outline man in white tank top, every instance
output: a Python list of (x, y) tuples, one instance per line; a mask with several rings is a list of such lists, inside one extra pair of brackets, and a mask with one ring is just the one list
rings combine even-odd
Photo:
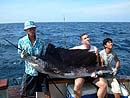
[[(107, 86), (106, 80), (103, 78), (99, 78), (92, 76), (94, 77), (91, 77), (87, 80), (91, 80), (89, 81), (93, 83), (100, 89), (98, 89), (97, 94), (98, 98), (104, 98), (106, 94), (106, 90)], [(90, 45), (90, 40), (89, 36), (85, 33), (80, 36), (80, 37), (82, 44), (83, 45), (77, 46), (76, 46), (70, 49), (89, 49), (89, 51), (92, 51), (96, 53), (97, 57), (97, 62), (98, 60), (98, 49), (94, 46)], [(85, 81), (85, 79), (81, 77), (82, 78), (77, 78), (75, 79), (74, 88), (74, 98), (80, 98), (82, 94), (82, 87)]]
[[(107, 38), (103, 40), (103, 45), (105, 49), (104, 49), (100, 51), (100, 55), (101, 65), (104, 66), (108, 66), (112, 67), (112, 66), (111, 64), (114, 59), (115, 63), (115, 68), (113, 68), (113, 75), (116, 75), (117, 71), (118, 67), (119, 69), (120, 63), (120, 62), (115, 52), (113, 51), (112, 50), (113, 44), (112, 43), (112, 39), (111, 38)], [(115, 98), (120, 98), (120, 94), (121, 92), (119, 84), (117, 80), (115, 79), (117, 78), (113, 78), (112, 82), (111, 83), (112, 92), (114, 93)]]

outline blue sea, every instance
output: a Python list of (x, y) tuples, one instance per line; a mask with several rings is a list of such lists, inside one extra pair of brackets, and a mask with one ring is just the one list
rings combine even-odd
[[(128, 22), (47, 22), (39, 22), (41, 23), (36, 23), (37, 27), (37, 36), (41, 38), (45, 43), (46, 45), (49, 43), (51, 43), (57, 46), (58, 47), (63, 47), (68, 48), (72, 47), (76, 45), (81, 45), (79, 37), (81, 33), (87, 32), (89, 35), (91, 40), (91, 44), (92, 44), (98, 47), (99, 51), (102, 49), (103, 49), (102, 42), (104, 38), (109, 37), (113, 39), (114, 46), (113, 49), (117, 54), (120, 60), (121, 64), (120, 63), (120, 68), (118, 72), (119, 75), (125, 75), (130, 76), (130, 23)], [(21, 60), (19, 56), (17, 53), (17, 49), (13, 46), (4, 40), (4, 38), (5, 38), (17, 46), (18, 40), (22, 37), (26, 35), (26, 33), (23, 29), (24, 27), (23, 23), (7, 23), (5, 24), (0, 24), (0, 79), (12, 79), (22, 77), (22, 76), (24, 72), (24, 63), (22, 59)]]

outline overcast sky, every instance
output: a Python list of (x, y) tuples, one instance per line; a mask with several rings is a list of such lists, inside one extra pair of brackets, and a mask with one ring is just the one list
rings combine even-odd
[(23, 22), (27, 20), (33, 20), (37, 22), (64, 22), (64, 16), (66, 22), (130, 22), (130, 0), (0, 0), (0, 23), (10, 23)]

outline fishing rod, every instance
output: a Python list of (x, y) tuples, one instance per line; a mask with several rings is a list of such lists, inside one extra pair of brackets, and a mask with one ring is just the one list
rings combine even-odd
[[(53, 79), (50, 78), (49, 75), (47, 75), (48, 77), (54, 85), (62, 95), (62, 96), (66, 97), (62, 92), (57, 86), (54, 82)], [(16, 48), (22, 51), (24, 51), (20, 48), (17, 48), (19, 47), (13, 44), (13, 43), (8, 40), (4, 38), (5, 42), (6, 41)], [(69, 90), (67, 88), (68, 93), (70, 94)]]
[[(20, 50), (25, 52), (26, 54), (30, 55), (26, 50), (22, 49), (15, 45), (11, 42), (8, 40), (4, 38), (5, 42), (6, 41), (16, 48)], [(37, 58), (39, 58), (38, 56)]]
[(24, 51), (20, 48), (17, 48), (19, 47), (13, 44), (13, 43), (8, 40), (4, 38), (5, 42), (6, 41), (16, 48), (22, 51)]

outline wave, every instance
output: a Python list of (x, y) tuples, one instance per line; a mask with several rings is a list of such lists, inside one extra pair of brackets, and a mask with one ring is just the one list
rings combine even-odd
[(130, 49), (130, 47), (123, 44), (117, 44), (115, 43), (114, 45), (116, 50), (122, 50), (120, 51), (124, 50), (130, 53), (129, 47)]

